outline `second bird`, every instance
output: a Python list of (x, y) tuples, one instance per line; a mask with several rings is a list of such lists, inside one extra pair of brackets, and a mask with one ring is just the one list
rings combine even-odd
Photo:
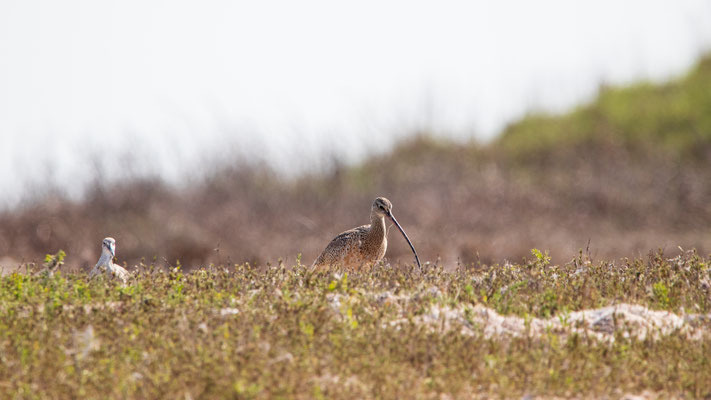
[(129, 274), (127, 270), (120, 266), (113, 263), (113, 258), (115, 255), (116, 244), (114, 238), (108, 237), (102, 241), (102, 253), (97, 263), (90, 273), (89, 277), (90, 279), (103, 273), (105, 273), (110, 278), (116, 277), (124, 283), (128, 280)]
[(412, 250), (418, 267), (421, 268), (420, 262), (414, 247), (402, 228), (395, 218), (392, 213), (392, 203), (384, 197), (377, 197), (373, 203), (370, 214), (371, 224), (358, 227), (344, 232), (336, 236), (327, 246), (313, 264), (314, 269), (319, 270), (331, 267), (356, 268), (374, 264), (383, 259), (387, 248), (387, 230), (385, 218), (390, 219), (400, 231)]

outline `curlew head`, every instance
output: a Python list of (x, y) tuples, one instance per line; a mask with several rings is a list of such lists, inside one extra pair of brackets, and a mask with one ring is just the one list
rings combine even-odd
[(102, 251), (104, 250), (108, 251), (111, 255), (113, 258), (115, 255), (115, 249), (116, 243), (114, 238), (108, 237), (104, 239), (103, 238), (102, 247)]
[(387, 198), (379, 197), (375, 199), (371, 209), (371, 212), (379, 216), (388, 216), (388, 217), (392, 215), (392, 204)]
[(421, 265), (417, 254), (415, 249), (410, 240), (403, 229), (395, 218), (392, 212), (392, 204), (387, 198), (381, 197), (377, 197), (372, 206), (371, 213), (378, 216), (386, 217), (392, 221), (397, 227), (402, 234), (405, 239), (413, 252), (417, 265), (421, 270)]

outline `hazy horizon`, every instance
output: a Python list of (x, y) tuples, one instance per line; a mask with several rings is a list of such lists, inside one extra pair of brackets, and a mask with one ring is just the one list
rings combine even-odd
[(623, 84), (641, 80), (662, 81), (686, 72), (711, 45), (711, 3), (700, 1), (567, 2), (563, 1), (478, 3), (440, 2), (366, 2), (345, 6), (326, 1), (241, 3), (177, 1), (169, 3), (69, 1), (60, 3), (39, 0), (0, 3), (0, 161), (0, 204), (14, 205), (34, 186), (50, 180), (75, 195), (97, 175), (113, 181), (126, 174), (159, 175), (173, 184), (219, 159), (261, 160), (283, 172), (292, 173), (328, 165), (332, 156), (351, 163), (370, 153), (386, 151), (405, 135), (422, 129), (457, 140), (490, 140), (508, 123), (533, 110), (564, 111), (592, 98), (600, 84)]

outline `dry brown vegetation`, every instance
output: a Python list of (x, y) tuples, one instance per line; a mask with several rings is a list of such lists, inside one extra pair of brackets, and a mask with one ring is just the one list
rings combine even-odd
[[(545, 249), (563, 261), (589, 246), (592, 256), (610, 258), (643, 254), (662, 246), (671, 253), (679, 246), (709, 252), (711, 215), (711, 170), (709, 162), (680, 162), (665, 154), (634, 154), (621, 148), (599, 148), (571, 149), (522, 166), (507, 161), (491, 150), (453, 144), (442, 144), (423, 137), (401, 145), (389, 155), (373, 159), (358, 168), (340, 168), (326, 176), (310, 176), (287, 182), (267, 170), (252, 168), (226, 169), (185, 190), (172, 189), (157, 181), (142, 181), (94, 188), (81, 203), (56, 197), (48, 198), (0, 216), (0, 253), (20, 261), (38, 261), (48, 252), (64, 249), (69, 255), (67, 263), (88, 268), (98, 257), (100, 240), (113, 235), (118, 241), (118, 260), (133, 265), (145, 257), (189, 266), (208, 263), (241, 262), (263, 263), (302, 253), (305, 262), (310, 262), (334, 235), (351, 227), (367, 223), (370, 204), (380, 194), (393, 200), (395, 214), (410, 236), (424, 261), (440, 258), (446, 263), (499, 262), (506, 258), (518, 261), (533, 248)], [(387, 258), (410, 262), (411, 254), (401, 236), (391, 233)]]
[[(157, 180), (139, 179), (111, 185), (95, 185), (81, 201), (70, 201), (60, 195), (46, 196), (0, 215), (0, 258), (6, 257), (4, 265), (40, 260), (46, 253), (64, 249), (68, 254), (67, 265), (86, 269), (97, 260), (101, 238), (114, 235), (118, 244), (118, 260), (132, 266), (143, 257), (175, 265), (178, 260), (186, 267), (211, 263), (244, 262), (259, 263), (276, 262), (279, 256), (291, 261), (300, 252), (309, 264), (335, 234), (368, 221), (369, 206), (376, 196), (386, 196), (394, 203), (394, 212), (413, 241), (423, 260), (441, 260), (446, 264), (519, 260), (533, 248), (548, 250), (559, 261), (569, 260), (581, 249), (588, 249), (592, 257), (611, 258), (644, 254), (661, 247), (671, 254), (680, 246), (711, 252), (711, 93), (711, 58), (707, 58), (685, 77), (661, 86), (643, 84), (621, 89), (604, 88), (596, 101), (563, 116), (530, 116), (509, 127), (498, 141), (485, 146), (474, 143), (451, 143), (422, 134), (399, 145), (388, 154), (368, 159), (358, 166), (335, 166), (330, 172), (285, 179), (264, 166), (227, 165), (186, 188), (176, 189)], [(393, 232), (387, 257), (392, 261), (410, 262), (411, 254), (403, 240)]]

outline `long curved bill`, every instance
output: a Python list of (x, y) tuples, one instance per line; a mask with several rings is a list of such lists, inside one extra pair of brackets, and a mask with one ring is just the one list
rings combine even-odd
[(415, 257), (415, 259), (419, 269), (421, 269), (421, 266), (419, 258), (413, 245), (403, 229), (392, 214), (393, 213), (388, 213), (388, 215), (387, 215), (391, 220), (397, 227), (404, 237), (412, 250)]

